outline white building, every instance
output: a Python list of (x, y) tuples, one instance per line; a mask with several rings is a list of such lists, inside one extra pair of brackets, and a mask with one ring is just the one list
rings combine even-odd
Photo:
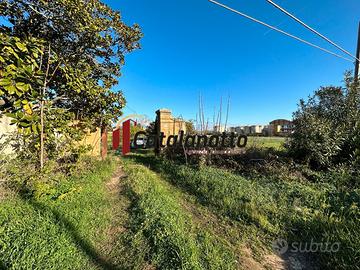
[(243, 126), (240, 126), (228, 128), (230, 132), (234, 132), (238, 134), (249, 135), (263, 134), (263, 132), (266, 127), (266, 125), (247, 125)]
[(213, 127), (213, 131), (216, 132), (221, 132), (219, 133), (225, 132), (225, 127), (222, 125), (216, 125)]

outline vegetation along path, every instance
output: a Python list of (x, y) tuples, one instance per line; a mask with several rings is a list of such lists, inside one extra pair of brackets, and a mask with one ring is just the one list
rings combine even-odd
[[(318, 207), (329, 190), (300, 183), (281, 183), (262, 180), (252, 181), (234, 173), (209, 167), (192, 167), (144, 154), (132, 154), (127, 157), (103, 161), (93, 161), (82, 174), (52, 184), (40, 183), (34, 196), (29, 197), (13, 194), (0, 203), (0, 251), (1, 267), (5, 269), (61, 269), (122, 269), (321, 269), (326, 258), (287, 253), (286, 256), (276, 255), (270, 244), (279, 237), (286, 239), (320, 239), (336, 229), (344, 244), (349, 239), (340, 225), (325, 225), (330, 221), (320, 212), (312, 212), (312, 208)], [(336, 259), (344, 259), (340, 253)]]
[[(171, 220), (165, 227), (158, 224), (153, 224), (152, 228), (162, 228), (172, 233), (165, 237), (166, 241), (172, 238), (176, 239), (186, 234), (188, 239), (194, 239), (193, 254), (200, 254), (200, 261), (196, 262), (197, 256), (182, 256), (180, 251), (183, 245), (172, 248), (180, 250), (173, 254), (161, 254), (166, 257), (165, 261), (176, 261), (178, 266), (191, 265), (199, 265), (201, 269), (316, 269), (306, 256), (294, 254), (281, 257), (276, 254), (265, 244), (269, 237), (257, 228), (256, 223), (252, 225), (241, 222), (222, 215), (213, 209), (202, 204), (198, 197), (175, 185), (173, 180), (161, 172), (155, 165), (153, 156), (133, 155), (127, 163), (126, 170), (129, 174), (129, 180), (144, 179), (144, 184), (151, 179), (151, 183), (146, 184), (149, 190), (143, 190), (139, 197), (146, 196), (146, 208), (150, 213), (145, 210), (143, 214), (147, 223), (160, 222), (156, 217), (166, 215)], [(151, 212), (152, 200), (159, 198), (172, 201), (172, 206), (158, 208), (156, 212)], [(176, 227), (183, 222), (175, 213), (186, 218), (187, 226)], [(151, 185), (156, 185), (157, 192), (152, 195), (146, 193), (152, 191)], [(154, 237), (154, 231), (143, 234)], [(206, 242), (199, 242), (205, 235), (207, 239)], [(162, 242), (155, 238), (151, 244)], [(195, 259), (192, 264), (188, 262), (189, 257)], [(131, 184), (135, 187), (140, 183), (136, 181)], [(173, 269), (178, 267), (173, 263)], [(170, 197), (166, 199), (165, 193)], [(152, 170), (148, 170), (149, 165)], [(175, 258), (171, 257), (175, 254)]]

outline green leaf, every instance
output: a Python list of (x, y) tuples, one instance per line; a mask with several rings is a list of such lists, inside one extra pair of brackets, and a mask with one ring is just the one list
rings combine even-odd
[(29, 127), (30, 126), (29, 123), (23, 122), (19, 122), (19, 125), (22, 127)]
[(15, 58), (19, 59), (19, 57), (17, 53), (12, 49), (14, 48), (9, 47), (5, 47), (14, 57), (15, 55)]
[(0, 79), (0, 86), (5, 86), (10, 85), (12, 81), (10, 79), (6, 78), (2, 79)]
[(17, 89), (16, 88), (14, 85), (7, 85), (9, 86), (4, 86), (4, 88), (7, 92), (8, 91), (9, 94), (12, 95), (16, 92)]
[(32, 131), (36, 134), (38, 134), (38, 132), (36, 124), (32, 124)]
[(12, 118), (16, 118), (16, 114), (10, 113), (8, 113), (4, 114), (8, 117)]
[(15, 101), (14, 104), (15, 107), (20, 107), (21, 101), (20, 99), (19, 99)]
[(19, 82), (21, 83), (16, 83), (16, 88), (21, 91), (24, 92), (26, 91), (26, 87), (27, 88), (25, 83)]
[(15, 44), (20, 50), (24, 52), (27, 51), (27, 47), (23, 44), (19, 42), (16, 42)]

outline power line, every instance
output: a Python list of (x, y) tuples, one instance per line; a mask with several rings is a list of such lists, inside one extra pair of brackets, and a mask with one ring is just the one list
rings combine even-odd
[(304, 43), (308, 45), (321, 50), (332, 55), (350, 62), (354, 62), (350, 59), (342, 56), (326, 49), (307, 41), (296, 36), (288, 33), (276, 27), (270, 25), (266, 23), (252, 17), (246, 14), (236, 10), (216, 1), (212, 0), (207, 0), (210, 2), (226, 9), (244, 17), (250, 20), (267, 27), (271, 29), (281, 33), (294, 39)]
[(271, 0), (267, 0), (268, 4), (269, 3), (296, 21), (309, 30), (328, 42), (334, 46), (339, 49), (346, 54), (357, 60), (360, 60), (355, 56), (351, 54), (351, 53), (344, 49), (340, 46), (331, 40), (314, 29), (308, 25), (292, 14), (283, 8), (279, 5), (275, 3)]

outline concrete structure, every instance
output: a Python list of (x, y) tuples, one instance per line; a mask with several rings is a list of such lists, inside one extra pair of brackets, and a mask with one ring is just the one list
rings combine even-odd
[(174, 118), (172, 115), (171, 111), (168, 109), (161, 109), (157, 111), (156, 110), (157, 117), (157, 121), (159, 118), (160, 128), (160, 132), (163, 132), (165, 135), (167, 137), (171, 135), (177, 135), (182, 129), (186, 134), (186, 124), (184, 120), (178, 118)]
[[(90, 150), (89, 150), (88, 154), (92, 156), (100, 156), (101, 152), (101, 133), (100, 128), (98, 128), (94, 131), (87, 130), (85, 135), (84, 138), (80, 141), (75, 143), (76, 145), (89, 146), (90, 146)], [(4, 143), (8, 136), (12, 133), (16, 132), (17, 129), (15, 125), (10, 125), (12, 119), (3, 115), (1, 116), (0, 114), (0, 144)], [(13, 150), (10, 145), (1, 150), (0, 148), (0, 154), (12, 154)], [(71, 125), (77, 125), (78, 121), (76, 121)], [(81, 128), (80, 125), (79, 128)]]
[[(2, 144), (7, 140), (8, 136), (17, 131), (15, 130), (17, 129), (15, 125), (10, 125), (11, 121), (11, 118), (8, 117), (0, 114), (0, 144)], [(9, 145), (10, 146), (5, 146), (4, 149), (0, 149), (0, 154), (9, 154), (13, 153), (13, 150), (11, 146)]]
[[(102, 137), (100, 128), (96, 128), (96, 130), (92, 130), (92, 131), (88, 129), (84, 130), (85, 134), (84, 138), (80, 141), (75, 142), (75, 145), (80, 146), (89, 146), (90, 149), (87, 153), (88, 155), (97, 157), (101, 156), (101, 141)], [(74, 121), (73, 123), (69, 124), (71, 126), (78, 129), (82, 129), (83, 128), (79, 122), (80, 121)]]
[[(93, 132), (88, 131), (84, 138), (81, 142), (82, 145), (86, 145), (90, 146), (90, 149), (88, 153), (89, 155), (98, 157), (102, 154), (101, 151), (101, 140), (102, 136), (101, 133), (100, 128), (97, 128), (97, 130)], [(106, 133), (107, 132), (103, 133), (106, 134)]]

